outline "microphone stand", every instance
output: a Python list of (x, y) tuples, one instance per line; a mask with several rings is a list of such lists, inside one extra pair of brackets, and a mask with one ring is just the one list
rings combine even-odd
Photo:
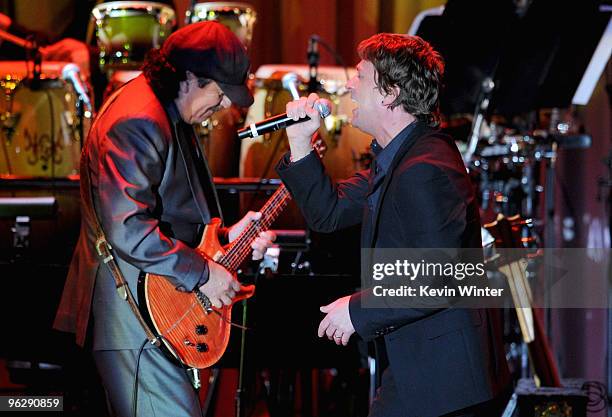
[(8, 41), (21, 47), (25, 49), (33, 49), (33, 43), (32, 41), (21, 38), (7, 32), (7, 31), (0, 29), (0, 39)]
[(30, 82), (30, 87), (34, 90), (39, 90), (41, 86), (41, 77), (42, 55), (40, 52), (38, 45), (34, 39), (31, 42), (32, 47), (27, 49), (27, 60), (32, 61), (33, 63), (33, 69), (32, 78)]
[(487, 113), (491, 98), (492, 92), (495, 86), (495, 85), (491, 77), (486, 77), (481, 84), (481, 91), (476, 106), (473, 117), (472, 125), (470, 131), (470, 137), (467, 145), (467, 149), (463, 157), (464, 163), (468, 167), (477, 148), (478, 142), (480, 138), (480, 132)]
[(195, 9), (196, 0), (192, 0), (189, 2), (189, 6), (186, 12), (185, 17), (185, 22), (184, 20), (185, 25), (192, 23), (191, 20), (193, 17), (193, 16)]
[(316, 92), (320, 91), (320, 84), (318, 80), (318, 68), (320, 55), (319, 54), (317, 45), (320, 38), (316, 35), (312, 35), (309, 39), (308, 49), (307, 53), (307, 57), (309, 66), (309, 78), (307, 87), (309, 93)]

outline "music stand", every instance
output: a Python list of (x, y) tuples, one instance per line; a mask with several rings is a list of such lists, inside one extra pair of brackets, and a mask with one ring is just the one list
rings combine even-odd
[(485, 78), (490, 77), (496, 82), (491, 112), (505, 116), (521, 114), (542, 108), (565, 108), (573, 104), (587, 104), (593, 86), (599, 78), (612, 49), (610, 7), (599, 6), (600, 1), (590, 0), (575, 2), (556, 2), (545, 0), (533, 0), (528, 8), (519, 11), (512, 0), (489, 1), (485, 0), (448, 0), (441, 16), (425, 16), (415, 33), (431, 43), (442, 55), (446, 63), (445, 88), (441, 97), (442, 112), (447, 115), (473, 113)]

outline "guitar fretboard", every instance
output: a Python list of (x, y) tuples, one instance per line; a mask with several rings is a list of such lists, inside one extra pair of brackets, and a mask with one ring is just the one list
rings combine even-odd
[(230, 245), (226, 253), (216, 261), (222, 265), (230, 272), (235, 272), (251, 251), (251, 244), (257, 237), (261, 231), (267, 230), (270, 226), (278, 217), (291, 198), (291, 196), (284, 184), (281, 184), (272, 196), (261, 209), (262, 216), (258, 221), (250, 223), (243, 231)]

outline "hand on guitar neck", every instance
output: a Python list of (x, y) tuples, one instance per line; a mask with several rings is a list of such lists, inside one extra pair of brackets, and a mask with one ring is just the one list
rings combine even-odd
[[(199, 288), (200, 292), (207, 296), (214, 307), (219, 308), (231, 305), (233, 300), (241, 288), (240, 284), (225, 267), (209, 259), (209, 280)], [(262, 259), (267, 248), (271, 246), (276, 237), (274, 233), (270, 231), (260, 232), (258, 237), (252, 242), (251, 246), (253, 250), (252, 259), (257, 260)], [(258, 221), (261, 217), (261, 213), (257, 212), (249, 211), (241, 220), (229, 228), (228, 238), (230, 242), (234, 241), (247, 227), (251, 222)]]
[[(252, 258), (254, 260), (258, 260), (262, 259), (268, 247), (270, 247), (277, 237), (272, 231), (264, 231), (259, 233), (259, 236), (252, 242), (251, 247), (253, 249)], [(229, 228), (228, 238), (229, 242), (233, 242), (248, 226), (252, 222), (260, 220), (262, 216), (261, 212), (249, 211), (241, 220)]]

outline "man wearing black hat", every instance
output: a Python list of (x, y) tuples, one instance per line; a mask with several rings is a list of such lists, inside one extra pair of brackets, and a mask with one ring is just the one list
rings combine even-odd
[[(221, 213), (205, 159), (201, 155), (192, 126), (233, 103), (246, 107), (252, 104), (253, 98), (245, 85), (249, 62), (242, 44), (226, 27), (214, 22), (203, 22), (186, 26), (169, 37), (161, 49), (150, 53), (141, 75), (110, 97), (100, 111), (84, 146), (81, 164), (82, 227), (55, 322), (55, 328), (75, 333), (77, 343), (84, 346), (87, 332), (91, 328), (94, 358), (102, 378), (114, 416), (132, 415), (133, 386), (139, 350), (146, 338), (145, 332), (127, 302), (118, 296), (114, 279), (96, 252), (96, 241), (99, 237), (95, 225), (97, 218), (119, 267), (135, 298), (138, 275), (143, 272), (167, 276), (179, 290), (190, 291), (199, 288), (215, 306), (229, 305), (239, 287), (229, 272), (221, 266), (203, 257), (193, 249), (199, 243), (204, 225)], [(148, 342), (138, 364), (138, 415), (186, 416), (201, 415), (197, 396), (184, 369), (175, 366), (155, 347)], [(260, 218), (260, 213), (250, 212), (234, 226), (224, 229), (222, 240), (234, 240), (250, 221)], [(253, 259), (261, 258), (275, 236), (263, 231), (253, 244)]]

